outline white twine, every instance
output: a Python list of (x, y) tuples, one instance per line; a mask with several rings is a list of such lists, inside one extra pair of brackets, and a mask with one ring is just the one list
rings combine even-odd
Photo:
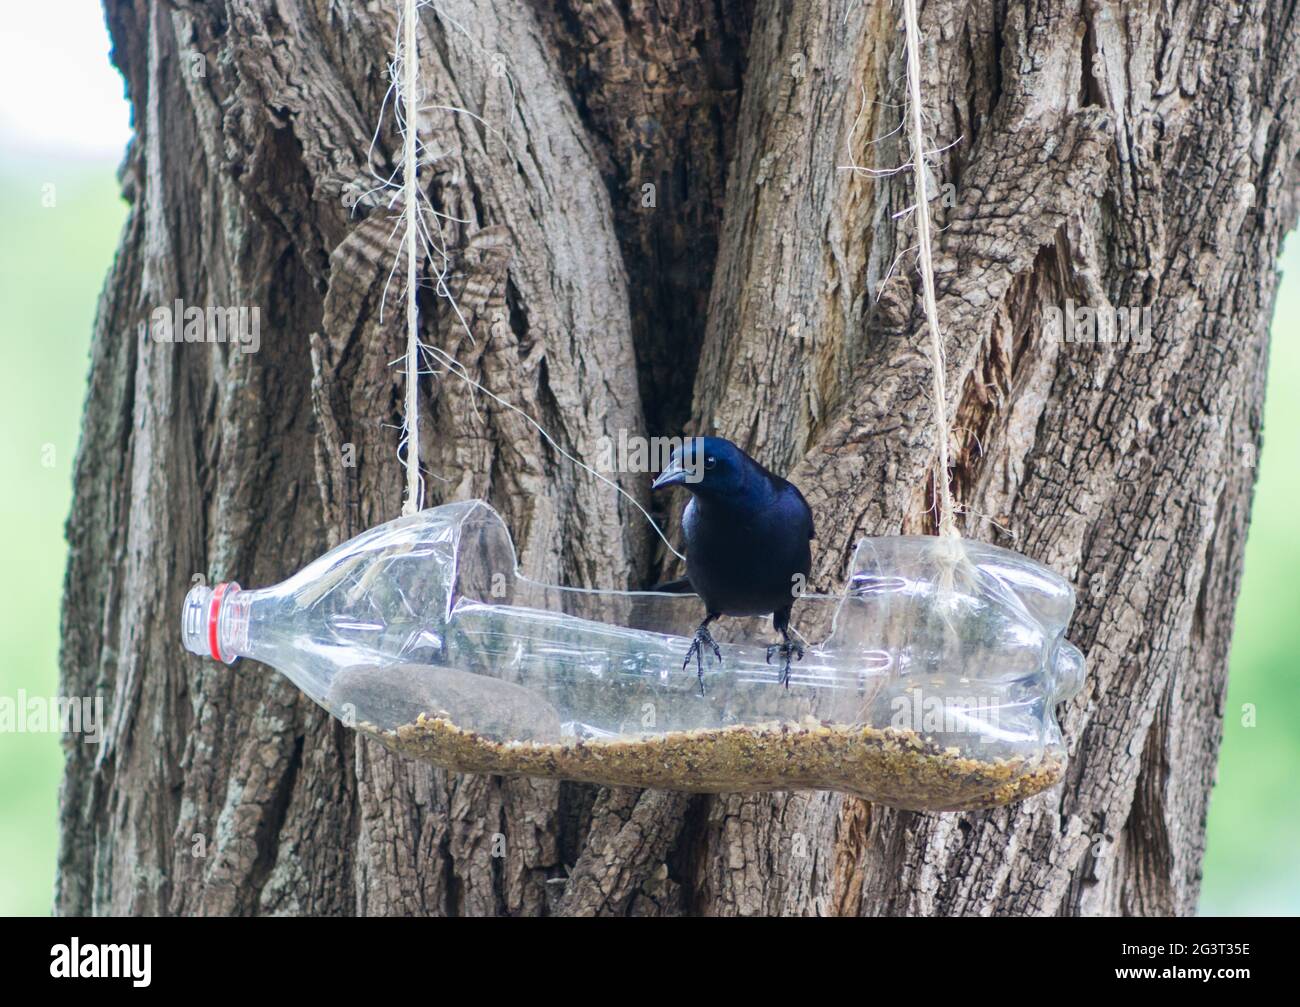
[(944, 354), (935, 298), (931, 241), (931, 228), (926, 177), (926, 152), (923, 132), (920, 75), (920, 35), (916, 0), (903, 0), (906, 45), (911, 165), (915, 182), (919, 270), (921, 275), (925, 313), (930, 336), (930, 353), (933, 379), (934, 417), (938, 450), (934, 481), (939, 505), (939, 533), (943, 536), (958, 537), (954, 517), (954, 509), (949, 482), (948, 427)]
[[(451, 260), (442, 236), (440, 218), (463, 224), (470, 223), (434, 210), (417, 186), (420, 147), (416, 127), (418, 111), (429, 109), (470, 116), (509, 146), (506, 136), (497, 132), (480, 116), (464, 108), (438, 104), (418, 106), (418, 49), (416, 37), (416, 10), (429, 0), (403, 0), (402, 26), (398, 35), (393, 87), (400, 92), (394, 106), (404, 142), (403, 190), (407, 277), (407, 348), (404, 356), (405, 380), (403, 435), (406, 488), (402, 515), (414, 514), (423, 507), (424, 483), (419, 470), (418, 378), (421, 373), (449, 373), (530, 424), (558, 454), (615, 491), (639, 512), (671, 554), (684, 561), (686, 556), (676, 549), (644, 506), (617, 483), (561, 447), (557, 440), (532, 416), (475, 380), (453, 356), (420, 341), (418, 331), (417, 279), (417, 249), (422, 246), (431, 261), (441, 259), (441, 268), (433, 267), (437, 295), (448, 302), (458, 322), (472, 344), (475, 340), (446, 281)], [(431, 8), (485, 56), (487, 52), (436, 3)], [(371, 192), (394, 189), (391, 178), (376, 177), (378, 184)], [(432, 216), (437, 232), (437, 242), (421, 214), (421, 209)], [(421, 354), (427, 355), (431, 369), (421, 370)], [(382, 124), (382, 119), (371, 142), (372, 155)], [(516, 92), (513, 78), (507, 73), (512, 99)], [(387, 282), (379, 311), (382, 321)]]
[(402, 514), (416, 514), (423, 506), (423, 482), (420, 475), (418, 388), (419, 349), (417, 291), (418, 193), (417, 175), (418, 165), (416, 152), (418, 96), (416, 92), (418, 53), (416, 30), (416, 0), (405, 0), (404, 21), (404, 38), (399, 57), (403, 72), (404, 129), (404, 186), (407, 269), (407, 345), (405, 357), (405, 398), (404, 415), (406, 491)]

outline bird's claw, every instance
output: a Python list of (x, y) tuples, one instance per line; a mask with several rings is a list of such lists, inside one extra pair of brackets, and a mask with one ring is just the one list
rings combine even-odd
[(782, 675), (780, 681), (789, 689), (792, 658), (802, 661), (804, 654), (804, 648), (797, 640), (787, 639), (781, 643), (768, 645), (766, 660), (770, 664), (774, 654), (779, 655), (783, 660)]
[(705, 626), (701, 626), (696, 632), (691, 645), (683, 662), (683, 672), (688, 666), (693, 656), (696, 662), (701, 695), (704, 695), (703, 666), (703, 646), (707, 645), (713, 652), (718, 663), (722, 664), (722, 657), (720, 649)]

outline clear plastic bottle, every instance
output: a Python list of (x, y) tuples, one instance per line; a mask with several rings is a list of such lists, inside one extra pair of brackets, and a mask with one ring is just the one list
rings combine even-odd
[(331, 713), (400, 752), (458, 771), (537, 775), (605, 783), (715, 792), (799, 788), (834, 789), (897, 807), (950, 811), (1006, 803), (1042, 790), (1062, 777), (1066, 761), (1054, 709), (1080, 689), (1085, 669), (1082, 655), (1063, 636), (1075, 598), (1063, 579), (1021, 555), (980, 543), (921, 536), (863, 539), (855, 553), (848, 590), (837, 596), (803, 596), (794, 607), (794, 625), (811, 641), (786, 688), (766, 652), (774, 636), (767, 619), (724, 619), (715, 625), (723, 661), (706, 657), (703, 690), (684, 656), (704, 610), (695, 596), (571, 589), (541, 584), (520, 575), (508, 529), (489, 504), (472, 501), (444, 505), (376, 527), (341, 545), (276, 587), (243, 591), (236, 584), (192, 588), (185, 602), (181, 628), (187, 650), (229, 662), (247, 656), (279, 670)]

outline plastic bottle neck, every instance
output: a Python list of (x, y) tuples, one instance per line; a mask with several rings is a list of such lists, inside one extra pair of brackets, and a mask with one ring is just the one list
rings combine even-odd
[(211, 587), (197, 584), (188, 592), (182, 610), (182, 641), (187, 651), (201, 656), (210, 657), (229, 665), (248, 653), (249, 604), (251, 600), (235, 582), (224, 582)]

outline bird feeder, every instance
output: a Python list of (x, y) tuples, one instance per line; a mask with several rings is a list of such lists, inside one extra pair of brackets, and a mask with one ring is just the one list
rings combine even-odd
[(794, 608), (799, 625), (816, 633), (786, 687), (766, 654), (771, 630), (762, 619), (724, 620), (717, 635), (723, 659), (706, 664), (703, 683), (682, 663), (701, 615), (699, 600), (690, 595), (574, 589), (539, 583), (520, 575), (510, 534), (500, 516), (484, 501), (441, 505), (379, 525), (340, 545), (276, 587), (244, 591), (235, 584), (193, 587), (185, 600), (181, 629), (187, 650), (227, 662), (246, 656), (276, 668), (334, 716), (393, 750), (450, 770), (703, 792), (815, 789), (838, 791), (899, 808), (936, 811), (982, 808), (1020, 800), (1062, 779), (1066, 758), (1054, 708), (1080, 690), (1086, 668), (1081, 653), (1062, 636), (1075, 604), (1072, 589), (1060, 576), (1019, 554), (980, 543), (926, 536), (867, 538), (857, 544), (846, 589), (839, 595), (806, 595)]

